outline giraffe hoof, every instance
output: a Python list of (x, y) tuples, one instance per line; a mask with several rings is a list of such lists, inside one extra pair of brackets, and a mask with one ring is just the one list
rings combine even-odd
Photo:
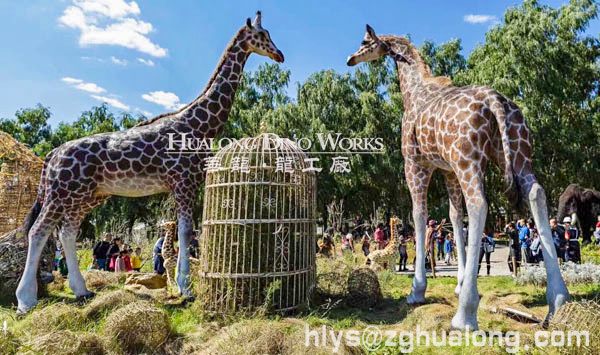
[(91, 292), (81, 296), (77, 296), (76, 299), (76, 303), (80, 304), (81, 305), (86, 303), (90, 300), (94, 298), (96, 295), (95, 293)]
[(181, 304), (183, 306), (185, 306), (194, 302), (195, 301), (195, 297), (193, 296), (186, 296)]

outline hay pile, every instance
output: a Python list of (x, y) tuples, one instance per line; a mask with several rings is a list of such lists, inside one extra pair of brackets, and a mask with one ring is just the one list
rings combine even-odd
[(154, 352), (166, 342), (170, 333), (170, 326), (168, 316), (165, 311), (146, 301), (137, 301), (116, 310), (109, 314), (105, 321), (104, 330), (104, 334), (113, 341), (118, 348), (132, 353)]
[(63, 303), (56, 303), (42, 308), (38, 308), (33, 312), (29, 318), (31, 325), (30, 332), (34, 335), (41, 335), (51, 331), (71, 330), (74, 331), (85, 329), (86, 320), (81, 311), (76, 307)]
[[(181, 352), (182, 354), (205, 355), (235, 355), (258, 354), (280, 354), (297, 355), (304, 354), (319, 355), (332, 354), (334, 350), (331, 342), (318, 347), (314, 345), (314, 341), (307, 347), (305, 343), (305, 328), (299, 325), (273, 321), (255, 319), (240, 322), (222, 329), (219, 335), (210, 339), (208, 343), (201, 345), (185, 344)], [(343, 341), (335, 354), (350, 355), (364, 354), (360, 347), (348, 347)]]
[(600, 347), (600, 315), (600, 304), (594, 301), (586, 301), (570, 302), (560, 307), (550, 322), (550, 330), (571, 331), (589, 331), (589, 345), (561, 347), (557, 349), (560, 353), (571, 354), (597, 354)]
[(106, 354), (103, 342), (99, 337), (91, 333), (76, 333), (68, 331), (62, 331), (52, 332), (35, 338), (24, 346), (18, 354), (28, 355), (49, 354), (72, 355), (102, 355)]
[(15, 354), (20, 346), (20, 342), (11, 332), (0, 329), (0, 354)]
[(92, 289), (99, 290), (109, 287), (117, 288), (120, 284), (124, 283), (127, 275), (124, 273), (120, 273), (110, 272), (98, 270), (90, 270), (82, 272), (87, 287)]
[(134, 302), (138, 300), (137, 297), (129, 292), (121, 290), (118, 290), (103, 294), (94, 299), (83, 311), (83, 313), (86, 318), (97, 319), (101, 318), (105, 314), (117, 308)]
[(359, 308), (371, 308), (377, 305), (382, 300), (382, 295), (379, 282), (377, 276), (374, 271), (368, 268), (361, 268), (353, 271), (348, 278), (347, 285), (347, 292), (346, 301), (349, 306)]

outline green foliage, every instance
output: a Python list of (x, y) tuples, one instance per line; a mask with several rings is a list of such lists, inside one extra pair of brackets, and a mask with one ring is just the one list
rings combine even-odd
[[(441, 44), (426, 41), (419, 51), (435, 76), (448, 76), (458, 85), (474, 84), (491, 86), (517, 103), (521, 108), (532, 131), (534, 166), (536, 175), (545, 188), (551, 209), (556, 207), (557, 198), (569, 183), (575, 182), (592, 187), (600, 187), (600, 99), (598, 95), (600, 44), (598, 38), (584, 34), (591, 20), (597, 17), (597, 4), (590, 0), (574, 0), (556, 9), (532, 0), (527, 0), (522, 5), (507, 9), (503, 22), (487, 31), (485, 42), (474, 49), (467, 59), (463, 56), (460, 38)], [(256, 71), (244, 73), (228, 122), (222, 136), (237, 138), (257, 135), (261, 121), (265, 121), (272, 132), (284, 137), (307, 137), (316, 142), (318, 133), (339, 133), (347, 138), (382, 137), (385, 147), (384, 154), (350, 156), (351, 172), (346, 174), (330, 174), (331, 156), (320, 156), (318, 182), (318, 212), (326, 220), (326, 205), (333, 200), (345, 200), (346, 218), (356, 214), (367, 216), (377, 209), (406, 218), (410, 216), (411, 202), (403, 172), (404, 168), (400, 148), (401, 118), (404, 110), (394, 64), (389, 59), (362, 65), (350, 74), (341, 74), (331, 70), (314, 73), (301, 83), (296, 83), (296, 98), (289, 97), (290, 72), (276, 64), (262, 64)], [(129, 128), (142, 118), (124, 114), (117, 119), (104, 105), (85, 112), (72, 123), (61, 123), (53, 130), (47, 125), (50, 109), (39, 104), (36, 108), (19, 110), (14, 119), (0, 119), (0, 127), (31, 147), (42, 157), (52, 149), (69, 140), (92, 134)], [(137, 221), (153, 222), (160, 214), (165, 195), (137, 199), (113, 198), (105, 206), (97, 208), (84, 224), (86, 237), (118, 224), (125, 231)], [(429, 206), (432, 217), (439, 219), (448, 214), (448, 199), (442, 174), (434, 174), (429, 191)], [(493, 167), (486, 176), (490, 213), (509, 205), (503, 194), (502, 174)], [(203, 191), (198, 196), (194, 212), (195, 220), (200, 220)]]

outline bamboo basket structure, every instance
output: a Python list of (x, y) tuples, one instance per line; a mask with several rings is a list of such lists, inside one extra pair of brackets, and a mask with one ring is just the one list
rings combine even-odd
[(284, 312), (293, 310), (306, 302), (314, 287), (316, 267), (315, 259), (316, 229), (315, 209), (316, 203), (316, 176), (307, 160), (307, 156), (291, 141), (270, 133), (263, 133), (253, 138), (246, 138), (228, 145), (212, 157), (207, 169), (203, 214), (201, 253), (199, 275), (199, 291), (207, 309), (222, 312), (231, 312), (239, 310), (252, 310), (266, 305), (270, 311)]
[(14, 230), (20, 226), (36, 198), (39, 181), (43, 165), (43, 161), (24, 145), (18, 142), (8, 134), (0, 130), (0, 235), (6, 232)]

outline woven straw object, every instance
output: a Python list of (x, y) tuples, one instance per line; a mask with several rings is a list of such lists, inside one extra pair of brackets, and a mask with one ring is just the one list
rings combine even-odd
[(4, 233), (15, 229), (21, 225), (30, 208), (36, 199), (38, 185), (43, 165), (43, 161), (24, 145), (5, 132), (0, 131), (0, 235)]

